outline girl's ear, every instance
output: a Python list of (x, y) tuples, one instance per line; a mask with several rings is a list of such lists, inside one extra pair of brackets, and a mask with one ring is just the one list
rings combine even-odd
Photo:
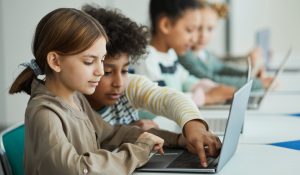
[(172, 26), (172, 22), (170, 18), (166, 16), (164, 16), (160, 18), (158, 25), (160, 31), (164, 34), (169, 34)]
[(59, 55), (55, 52), (52, 51), (48, 53), (47, 56), (47, 62), (50, 68), (55, 72), (60, 72), (61, 70), (61, 65), (59, 57)]

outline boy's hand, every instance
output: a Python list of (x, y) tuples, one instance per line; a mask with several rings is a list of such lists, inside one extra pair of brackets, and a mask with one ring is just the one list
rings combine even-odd
[(133, 123), (133, 125), (139, 126), (141, 128), (146, 131), (147, 130), (151, 129), (152, 128), (157, 128), (157, 129), (159, 128), (158, 124), (156, 124), (153, 120), (145, 119), (141, 119), (143, 120), (139, 120)]
[(205, 125), (201, 122), (197, 120), (194, 120), (187, 122), (184, 127), (184, 131), (186, 138), (186, 148), (192, 153), (193, 153), (197, 154), (200, 160), (200, 162), (203, 167), (207, 167), (207, 161), (206, 157), (208, 156), (212, 157), (216, 157), (219, 155), (221, 147), (221, 142), (217, 136), (206, 130)]
[(184, 134), (180, 134), (178, 140), (178, 145), (181, 147), (185, 148), (186, 146), (186, 142), (187, 142), (184, 136), (182, 135)]
[(154, 145), (152, 149), (152, 151), (157, 152), (159, 152), (162, 156), (164, 153), (163, 148), (164, 140), (161, 138), (153, 134), (146, 132), (142, 133), (138, 138), (139, 139), (149, 139), (153, 141), (154, 141), (155, 144)]

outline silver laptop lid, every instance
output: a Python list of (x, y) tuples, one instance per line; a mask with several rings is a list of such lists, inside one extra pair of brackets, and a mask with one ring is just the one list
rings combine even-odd
[(274, 74), (273, 79), (272, 81), (266, 89), (264, 93), (263, 94), (262, 99), (260, 103), (260, 105), (265, 98), (270, 92), (275, 84), (280, 74), (282, 73), (287, 62), (290, 57), (292, 51), (292, 47), (291, 49), (290, 47), (286, 54), (278, 68)]
[(269, 88), (267, 89), (269, 89), (273, 86), (274, 86), (275, 83), (273, 83), (277, 81), (276, 80), (283, 71), (286, 64), (288, 60), (289, 59), (292, 52), (292, 47), (290, 47), (287, 52), (281, 63), (278, 68), (276, 72), (275, 70), (274, 78), (270, 85), (269, 84)]
[(230, 159), (236, 151), (240, 135), (244, 121), (244, 118), (247, 107), (249, 97), (251, 90), (253, 80), (248, 81), (243, 87), (238, 90), (234, 95), (226, 128), (224, 136), (223, 143), (221, 151), (217, 168), (217, 172), (219, 172), (223, 167)]

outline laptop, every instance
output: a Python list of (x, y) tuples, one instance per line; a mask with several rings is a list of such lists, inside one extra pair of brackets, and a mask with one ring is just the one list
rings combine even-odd
[(266, 89), (262, 92), (255, 93), (255, 92), (251, 94), (250, 99), (249, 97), (248, 109), (258, 109), (262, 103), (262, 102), (265, 98), (270, 92), (274, 86), (275, 83), (281, 73), (282, 73), (287, 62), (290, 57), (292, 50), (292, 48), (290, 48), (287, 52), (285, 56), (280, 65), (275, 73), (274, 73), (272, 82), (269, 85)]
[[(214, 109), (221, 110), (228, 110), (230, 107), (232, 100), (231, 98), (230, 100), (228, 100), (222, 103), (207, 105), (199, 107), (200, 110), (204, 109), (208, 109), (210, 110)], [(251, 61), (250, 57), (247, 57), (247, 77), (246, 82), (250, 81), (253, 75), (252, 76), (252, 72), (251, 69), (252, 71)], [(224, 124), (226, 124), (226, 120), (223, 121), (223, 122), (224, 127), (225, 126)], [(223, 127), (223, 132), (225, 128)]]
[[(261, 105), (266, 96), (267, 96), (272, 89), (276, 81), (279, 76), (283, 71), (284, 67), (285, 67), (286, 63), (290, 57), (292, 50), (292, 48), (290, 48), (287, 52), (285, 56), (280, 65), (276, 71), (273, 76), (273, 79), (269, 86), (264, 90), (253, 92), (252, 92), (250, 96), (248, 105), (248, 109), (257, 110)], [(231, 101), (232, 100), (228, 100), (228, 101), (219, 104), (207, 105), (200, 108), (201, 109), (229, 109)], [(249, 58), (248, 59), (248, 71), (247, 80), (251, 79), (252, 74), (251, 71), (252, 69)]]
[(231, 158), (234, 154), (237, 148), (240, 134), (244, 122), (244, 118), (251, 89), (252, 85), (252, 80), (251, 80), (238, 90), (234, 95), (227, 122), (225, 133), (221, 150), (220, 155), (216, 158), (207, 158), (208, 162), (208, 168), (201, 167), (200, 162), (198, 156), (190, 153), (184, 149), (165, 149), (165, 155), (153, 154), (148, 163), (141, 167), (135, 171), (152, 172), (158, 172), (199, 173), (216, 173), (220, 171), (224, 166)]
[[(276, 72), (275, 72), (273, 81), (270, 84), (267, 89), (251, 93), (249, 99), (248, 105), (248, 109), (253, 110), (255, 110), (260, 109), (259, 108), (266, 97), (270, 92), (275, 84), (276, 80), (282, 72), (283, 71), (287, 61), (289, 58), (292, 51), (291, 47), (287, 53)], [(217, 115), (219, 116), (210, 116), (206, 118), (205, 119), (209, 125), (211, 130), (217, 135), (224, 135), (227, 120), (228, 119), (223, 116)], [(226, 110), (230, 108), (231, 99), (225, 102), (226, 103), (205, 106), (199, 109), (207, 109), (211, 110), (213, 109), (222, 110)], [(251, 66), (249, 58), (248, 59), (248, 75), (247, 79), (249, 80), (252, 74), (250, 70), (252, 69)], [(241, 134), (244, 131), (242, 130)]]

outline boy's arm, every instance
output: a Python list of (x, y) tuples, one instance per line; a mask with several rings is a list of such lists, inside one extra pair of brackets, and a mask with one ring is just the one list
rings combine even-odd
[[(164, 116), (176, 122), (182, 128), (184, 127), (185, 123), (191, 120), (197, 119), (202, 120), (200, 113), (198, 109), (192, 100), (188, 98), (182, 93), (173, 89), (165, 87), (160, 87), (155, 83), (142, 76), (136, 75), (129, 75), (129, 83), (125, 91), (127, 97), (129, 101), (133, 106), (133, 107), (138, 108), (145, 109), (157, 115)], [(203, 122), (205, 125), (207, 124)]]

